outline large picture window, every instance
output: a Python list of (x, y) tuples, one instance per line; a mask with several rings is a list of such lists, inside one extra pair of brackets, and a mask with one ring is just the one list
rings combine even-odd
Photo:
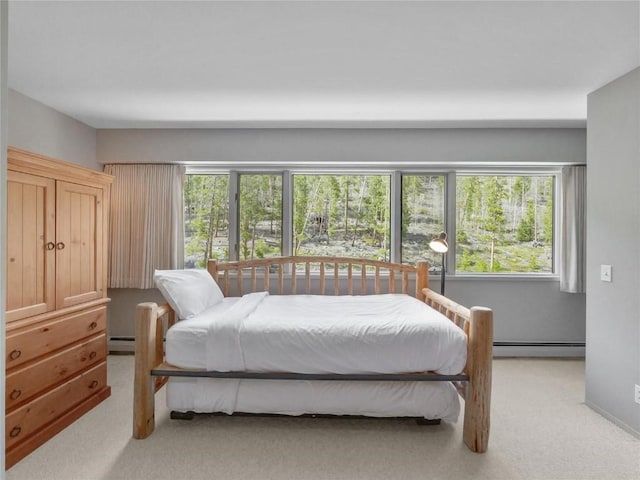
[[(430, 263), (430, 272), (440, 272), (443, 257), (429, 249), (428, 243), (448, 226), (451, 230), (448, 240), (453, 261), (447, 266), (447, 274), (554, 274), (555, 193), (557, 173), (460, 173), (456, 174), (387, 172), (358, 174), (290, 172), (260, 173), (230, 171), (223, 174), (187, 174), (185, 182), (185, 267), (204, 267), (209, 259), (227, 260), (261, 258), (285, 255), (349, 256), (413, 264), (424, 259)], [(451, 235), (455, 224), (455, 238)]]
[(390, 257), (390, 175), (320, 175), (294, 174), (293, 179), (293, 211), (292, 234), (294, 255), (314, 255), (351, 256), (388, 261)]
[(456, 271), (462, 273), (553, 273), (554, 176), (460, 175), (457, 178), (456, 202)]

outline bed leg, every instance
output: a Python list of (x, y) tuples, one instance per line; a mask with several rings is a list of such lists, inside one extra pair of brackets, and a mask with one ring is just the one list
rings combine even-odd
[(151, 369), (158, 363), (156, 346), (157, 324), (157, 303), (140, 303), (136, 309), (135, 343), (134, 403), (133, 420), (133, 437), (137, 439), (144, 439), (152, 433), (155, 427), (155, 381), (151, 374)]
[(467, 372), (470, 378), (466, 390), (463, 436), (464, 442), (472, 452), (483, 453), (487, 450), (490, 425), (490, 413), (492, 366), (493, 334), (493, 318), (491, 310), (481, 307), (472, 307), (468, 328), (469, 339), (468, 347)]
[(441, 423), (441, 419), (436, 419), (416, 418), (415, 421), (417, 425), (426, 426), (440, 425)]
[(184, 412), (176, 411), (171, 411), (170, 413), (170, 417), (171, 419), (180, 420), (193, 420), (195, 416), (195, 412), (191, 411)]

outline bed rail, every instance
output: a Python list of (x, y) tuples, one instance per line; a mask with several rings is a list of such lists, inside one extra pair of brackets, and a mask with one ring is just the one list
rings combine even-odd
[(473, 307), (469, 309), (438, 293), (426, 288), (423, 292), (425, 303), (442, 313), (464, 331), (467, 336), (467, 362), (463, 373), (468, 374), (469, 381), (457, 381), (453, 382), (465, 402), (463, 441), (472, 451), (480, 453), (485, 452), (488, 446), (488, 441), (490, 426), (490, 414), (493, 348), (493, 310), (483, 307)]
[[(470, 450), (481, 454), (487, 450), (490, 422), (492, 364), (493, 321), (492, 310), (482, 307), (466, 308), (428, 288), (428, 264), (421, 261), (415, 266), (340, 257), (279, 257), (242, 262), (218, 263), (210, 260), (208, 270), (226, 295), (235, 288), (240, 292), (274, 289), (278, 294), (314, 293), (327, 294), (327, 277), (333, 278), (333, 294), (407, 293), (412, 294), (446, 316), (467, 334), (467, 363), (461, 375), (443, 376), (427, 372), (414, 372), (404, 379), (424, 381), (454, 381), (465, 402), (463, 440)], [(154, 394), (164, 385), (168, 376), (205, 376), (221, 378), (220, 372), (192, 371), (176, 368), (164, 362), (163, 341), (165, 331), (175, 320), (175, 315), (170, 306), (153, 303), (140, 303), (136, 309), (136, 330), (133, 438), (147, 438), (155, 428)], [(357, 376), (362, 378), (343, 378), (337, 375), (325, 379), (338, 380), (370, 380), (367, 375)], [(302, 276), (303, 292), (299, 292), (297, 277)], [(251, 372), (237, 372), (239, 377), (248, 375), (253, 379)], [(399, 374), (390, 376), (388, 380), (398, 380)], [(356, 277), (360, 279), (360, 289), (356, 288)], [(294, 378), (297, 374), (285, 374), (285, 378)], [(415, 281), (415, 290), (410, 291), (410, 285)], [(285, 273), (289, 284), (286, 289)]]
[[(410, 294), (423, 301), (423, 289), (428, 287), (428, 262), (418, 262), (416, 266), (364, 259), (343, 257), (303, 256), (289, 256), (254, 260), (219, 263), (213, 259), (208, 261), (207, 270), (218, 283), (225, 296), (236, 295), (263, 290), (282, 295), (302, 293), (316, 293), (321, 295), (358, 294), (402, 293)], [(415, 280), (415, 288), (410, 292), (410, 283)]]

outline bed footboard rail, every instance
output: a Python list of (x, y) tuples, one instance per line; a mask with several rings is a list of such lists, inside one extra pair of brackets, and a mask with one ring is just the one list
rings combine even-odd
[(458, 304), (452, 300), (427, 288), (424, 289), (425, 303), (442, 313), (464, 331), (467, 336), (467, 361), (464, 371), (470, 379), (466, 382), (455, 382), (456, 388), (465, 401), (463, 440), (470, 450), (479, 453), (485, 452), (487, 448), (490, 428), (490, 413), (493, 347), (493, 313), (491, 309), (483, 307), (474, 307), (470, 309)]

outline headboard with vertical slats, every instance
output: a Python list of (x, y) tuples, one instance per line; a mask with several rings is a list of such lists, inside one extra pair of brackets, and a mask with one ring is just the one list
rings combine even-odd
[[(220, 263), (211, 259), (206, 267), (226, 296), (232, 293), (238, 296), (245, 293), (263, 290), (282, 295), (299, 294), (334, 294), (365, 295), (369, 293), (401, 293), (410, 294), (421, 300), (425, 299), (423, 290), (428, 288), (428, 263), (419, 261), (416, 266), (358, 258), (311, 256), (289, 256)], [(411, 282), (415, 282), (415, 289), (410, 291)], [(332, 293), (328, 288), (332, 282)]]

